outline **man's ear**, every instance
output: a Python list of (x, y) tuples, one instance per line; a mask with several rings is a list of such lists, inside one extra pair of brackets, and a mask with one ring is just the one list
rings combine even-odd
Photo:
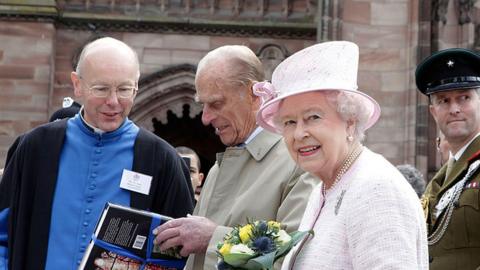
[(71, 72), (71, 76), (70, 74), (71, 79), (74, 89), (74, 94), (76, 98), (82, 97), (83, 93), (81, 87), (80, 76), (75, 72)]
[(252, 96), (252, 100), (255, 105), (259, 107), (258, 108), (262, 105), (262, 101), (261, 97), (258, 96), (252, 93), (251, 92)]
[(249, 89), (249, 94), (251, 97), (253, 105), (254, 104), (256, 108), (260, 108), (260, 107), (262, 104), (262, 98), (254, 94), (253, 90), (253, 86), (256, 82), (257, 81), (253, 81), (250, 86)]
[(132, 97), (132, 100), (136, 100), (135, 99), (138, 93), (139, 89), (138, 90), (138, 85), (137, 83), (136, 89)]
[(433, 105), (429, 105), (429, 110), (435, 121), (437, 122), (437, 113), (435, 107)]

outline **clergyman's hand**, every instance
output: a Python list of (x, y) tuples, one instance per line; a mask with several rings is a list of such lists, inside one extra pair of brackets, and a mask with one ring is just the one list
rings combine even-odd
[(205, 253), (209, 242), (217, 226), (214, 222), (204, 217), (196, 216), (187, 216), (186, 218), (182, 218), (171, 220), (154, 229), (153, 233), (156, 237), (153, 244), (160, 244), (160, 249), (163, 251), (172, 247), (181, 246), (180, 255), (185, 257), (193, 253)]

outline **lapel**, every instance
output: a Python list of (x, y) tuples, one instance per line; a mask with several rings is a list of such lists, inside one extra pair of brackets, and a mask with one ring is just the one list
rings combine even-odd
[(217, 153), (217, 162), (218, 168), (214, 174), (209, 173), (200, 200), (201, 208), (197, 204), (198, 214), (206, 216), (217, 222), (227, 222), (226, 220), (231, 218), (231, 206), (225, 207), (225, 205), (233, 205), (235, 198), (231, 197), (232, 191), (236, 189), (245, 181), (247, 181), (246, 176), (247, 172), (269, 169), (259, 164), (274, 147), (279, 143), (282, 137), (262, 129), (246, 146), (236, 147), (227, 147), (225, 153)]
[[(261, 130), (245, 147), (246, 149), (255, 160), (258, 161), (262, 160), (266, 155), (278, 142), (278, 141), (282, 139), (282, 136), (265, 130)], [(220, 168), (225, 152), (221, 152), (216, 154), (216, 160)], [(237, 147), (227, 147), (226, 151), (231, 150), (237, 150), (243, 148)]]
[(246, 146), (247, 149), (255, 160), (258, 161), (262, 160), (266, 155), (278, 142), (282, 137), (277, 134), (271, 133), (265, 130), (263, 130), (257, 134), (253, 140)]
[(444, 164), (431, 180), (432, 190), (433, 191), (429, 194), (438, 194), (439, 191), (442, 186), (445, 182), (445, 180), (447, 164)]
[[(28, 235), (35, 227), (34, 241), (29, 241), (23, 236), (23, 242), (26, 253), (24, 258), (17, 253), (18, 257), (13, 259), (12, 264), (12, 269), (17, 269), (18, 262), (23, 265), (20, 269), (44, 269), (46, 260), (52, 209), (51, 208), (53, 201), (57, 180), (60, 157), (63, 146), (66, 130), (67, 118), (50, 124), (50, 128), (39, 129), (32, 131), (33, 137), (28, 135), (30, 140), (27, 144), (33, 141), (32, 145), (41, 147), (31, 147), (27, 148), (32, 153), (25, 153), (27, 162), (32, 162), (21, 167), (23, 168), (30, 168), (32, 172), (23, 172), (22, 183), (28, 182), (24, 187), (31, 192), (25, 192), (22, 187), (18, 211), (24, 213), (21, 217), (25, 218), (25, 213), (29, 213), (31, 217), (22, 220), (18, 220), (19, 224), (15, 224), (15, 230), (22, 231)], [(25, 201), (31, 201), (32, 205), (32, 209), (25, 209)], [(14, 243), (12, 249), (19, 247)], [(31, 179), (24, 179), (24, 177), (31, 177)], [(22, 241), (18, 242), (22, 245)]]
[(427, 224), (432, 227), (436, 225), (437, 220), (433, 214), (431, 213), (435, 213), (435, 207), (441, 197), (441, 190), (443, 190), (443, 186), (445, 179), (447, 164), (446, 164), (440, 168), (440, 169), (430, 182), (429, 187), (429, 191), (424, 194), (427, 204), (424, 208), (424, 211), (426, 211)]
[[(456, 161), (453, 167), (449, 176), (445, 181), (440, 189), (440, 193), (442, 193), (449, 188), (459, 181), (464, 176), (466, 171), (473, 160), (478, 159), (478, 153), (477, 153), (480, 149), (480, 136), (477, 136), (467, 148), (460, 158), (460, 159)], [(446, 166), (441, 168), (446, 170)], [(445, 176), (445, 172), (444, 170), (443, 176)]]
[[(157, 148), (155, 147), (155, 143), (146, 131), (142, 128), (140, 128), (134, 144), (134, 154), (132, 170), (138, 172), (152, 176), (154, 179), (151, 184), (150, 193), (155, 194), (157, 187), (159, 179), (155, 179), (158, 176), (154, 173), (156, 168), (160, 163), (162, 161), (157, 160), (157, 156), (159, 156), (157, 152)], [(154, 209), (151, 209), (153, 196), (151, 196), (136, 192), (130, 192), (130, 206), (134, 208), (147, 210), (154, 211)], [(150, 158), (152, 158), (153, 161), (147, 162)]]

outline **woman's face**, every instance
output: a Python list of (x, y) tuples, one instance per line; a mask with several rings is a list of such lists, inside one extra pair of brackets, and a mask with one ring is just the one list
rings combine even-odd
[(339, 115), (334, 107), (327, 99), (324, 93), (317, 91), (293, 96), (286, 98), (280, 106), (276, 120), (276, 124), (281, 130), (290, 154), (294, 160), (302, 169), (315, 175), (325, 181), (333, 181), (337, 171), (343, 162), (349, 150), (347, 136), (353, 134), (353, 126), (348, 124)]

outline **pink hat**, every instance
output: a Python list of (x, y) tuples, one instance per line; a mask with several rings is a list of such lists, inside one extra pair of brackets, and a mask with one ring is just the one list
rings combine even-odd
[(273, 122), (274, 118), (278, 111), (280, 102), (284, 99), (291, 96), (314, 91), (331, 90), (340, 90), (358, 95), (368, 111), (369, 117), (365, 126), (365, 130), (373, 126), (380, 116), (380, 108), (377, 102), (371, 97), (357, 90), (357, 79), (359, 52), (358, 46), (352, 42), (344, 41), (332, 41), (318, 44), (308, 47), (290, 56), (277, 66), (272, 75), (272, 83), (264, 82), (257, 83), (252, 87), (255, 94), (262, 97), (262, 105), (257, 114), (257, 121), (259, 125), (268, 130), (276, 133), (280, 133), (275, 127)]

